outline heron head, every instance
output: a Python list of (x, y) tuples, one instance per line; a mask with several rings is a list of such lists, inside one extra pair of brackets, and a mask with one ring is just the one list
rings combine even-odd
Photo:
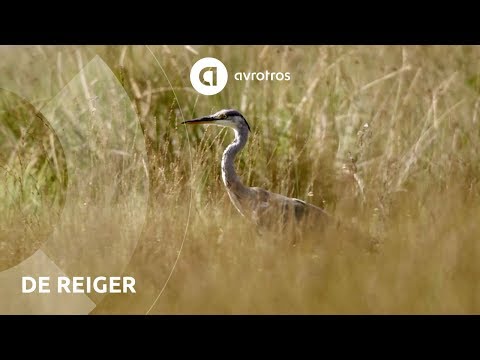
[(244, 117), (239, 111), (232, 109), (223, 109), (211, 115), (190, 120), (182, 122), (182, 124), (209, 124), (216, 125), (224, 127), (230, 127), (239, 130), (246, 127), (250, 132), (250, 127), (248, 123)]

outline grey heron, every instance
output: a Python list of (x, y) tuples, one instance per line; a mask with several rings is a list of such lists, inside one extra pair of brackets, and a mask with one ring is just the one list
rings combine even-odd
[(237, 174), (234, 165), (235, 157), (246, 145), (250, 131), (250, 127), (246, 119), (239, 111), (232, 109), (222, 109), (214, 114), (182, 122), (182, 124), (210, 124), (234, 129), (235, 139), (224, 151), (221, 163), (222, 178), (228, 194), (231, 201), (240, 214), (249, 219), (262, 228), (269, 228), (273, 225), (297, 224), (308, 220), (309, 224), (325, 224), (331, 217), (326, 211), (319, 207), (299, 199), (289, 197), (268, 191), (262, 188), (245, 186)]

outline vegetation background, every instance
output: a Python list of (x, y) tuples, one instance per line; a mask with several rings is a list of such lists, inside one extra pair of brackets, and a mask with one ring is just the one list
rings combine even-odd
[[(150, 194), (148, 214), (139, 243), (125, 273), (137, 278), (137, 295), (107, 295), (93, 313), (215, 313), (226, 314), (355, 313), (378, 314), (441, 313), (477, 314), (480, 309), (480, 223), (480, 116), (480, 46), (45, 46), (0, 47), (0, 74), (9, 91), (0, 90), (0, 269), (8, 268), (33, 252), (49, 236), (61, 211), (67, 179), (59, 141), (38, 113), (96, 54), (109, 66), (132, 100), (146, 140)], [(214, 127), (186, 127), (178, 124), (185, 119), (208, 114), (223, 108), (236, 108), (244, 114), (253, 130), (248, 144), (237, 160), (237, 169), (245, 184), (296, 197), (326, 208), (329, 212), (378, 239), (376, 252), (367, 251), (332, 229), (307, 237), (293, 246), (290, 239), (274, 234), (260, 233), (235, 211), (221, 183), (220, 160), (224, 148), (232, 139), (231, 132)], [(206, 97), (194, 92), (189, 80), (189, 69), (199, 58), (213, 55), (225, 64), (231, 77), (225, 89), (217, 95)], [(291, 81), (235, 81), (232, 75), (238, 71), (291, 72)], [(107, 211), (96, 213), (104, 239), (114, 244), (118, 225)], [(127, 208), (132, 219), (141, 215), (133, 202)]]

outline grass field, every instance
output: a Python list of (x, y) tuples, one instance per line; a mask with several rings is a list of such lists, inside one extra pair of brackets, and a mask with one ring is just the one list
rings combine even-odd
[[(125, 225), (108, 208), (95, 206), (102, 190), (91, 187), (72, 201), (89, 203), (84, 215), (90, 214), (96, 230), (85, 235), (85, 244), (100, 243), (96, 256), (82, 257), (83, 247), (70, 249), (70, 254), (78, 252), (78, 260), (64, 271), (80, 274), (85, 266), (94, 268), (115, 251), (121, 257), (122, 247), (113, 246), (129, 227), (141, 228), (139, 241), (124, 273), (137, 278), (136, 295), (110, 295), (99, 301), (93, 313), (207, 314), (292, 314), (341, 314), (480, 313), (480, 152), (480, 47), (476, 46), (67, 46), (59, 47), (1, 47), (0, 120), (0, 271), (13, 266), (37, 249), (54, 230), (65, 203), (65, 192), (70, 174), (58, 139), (40, 114), (50, 100), (97, 54), (110, 68), (134, 105), (145, 139), (148, 198), (146, 217), (134, 197), (123, 197), (131, 192), (130, 176), (109, 199), (112, 208), (119, 208), (129, 221)], [(237, 160), (237, 170), (246, 185), (257, 186), (321, 206), (353, 227), (378, 239), (376, 252), (370, 252), (333, 228), (306, 237), (292, 247), (289, 237), (273, 233), (260, 233), (232, 207), (221, 180), (220, 157), (234, 134), (216, 127), (183, 127), (181, 120), (212, 113), (223, 108), (236, 108), (244, 114), (253, 129), (248, 144)], [(205, 97), (192, 90), (188, 71), (198, 58), (213, 56), (224, 62), (230, 74), (240, 71), (290, 71), (291, 81), (236, 81), (231, 78), (221, 94)], [(98, 166), (94, 149), (90, 149), (91, 165), (106, 177), (129, 170), (123, 164)], [(82, 216), (66, 211), (63, 215), (76, 238), (80, 233)], [(102, 118), (97, 134), (109, 126), (108, 116)], [(87, 185), (94, 180), (79, 178)]]

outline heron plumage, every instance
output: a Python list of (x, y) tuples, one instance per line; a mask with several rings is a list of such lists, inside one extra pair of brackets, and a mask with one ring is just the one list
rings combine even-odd
[(222, 171), (222, 179), (226, 188), (231, 201), (237, 210), (243, 215), (262, 227), (278, 223), (284, 224), (292, 221), (299, 222), (309, 220), (324, 222), (331, 216), (325, 211), (319, 207), (296, 198), (291, 198), (256, 187), (248, 187), (244, 185), (236, 172), (234, 164), (236, 155), (244, 148), (248, 140), (250, 127), (244, 116), (236, 110), (232, 109), (224, 109), (212, 115), (196, 119), (185, 121), (182, 123), (189, 124), (210, 124), (233, 128), (235, 135), (235, 139), (225, 150), (222, 157), (221, 169)]

